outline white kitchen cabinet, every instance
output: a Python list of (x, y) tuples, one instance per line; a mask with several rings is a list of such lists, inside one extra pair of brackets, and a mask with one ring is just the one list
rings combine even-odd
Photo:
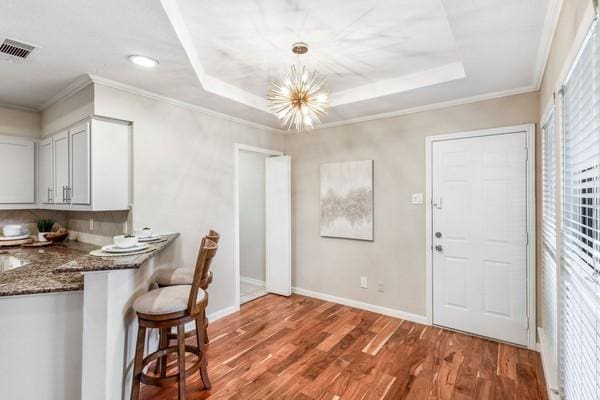
[(66, 204), (68, 203), (68, 195), (67, 195), (69, 184), (69, 140), (68, 131), (63, 131), (53, 136), (54, 159), (54, 202)]
[(46, 204), (50, 204), (54, 203), (54, 163), (53, 138), (51, 137), (40, 142), (39, 150), (40, 189), (39, 194), (41, 203)]
[[(71, 126), (55, 134), (40, 145), (39, 160), (41, 181), (40, 186), (41, 197), (38, 207), (46, 209), (93, 211), (124, 210), (129, 209), (130, 177), (130, 124), (121, 121), (93, 117)], [(47, 149), (50, 142), (52, 150)], [(54, 193), (49, 198), (47, 193)]]
[(91, 176), (90, 171), (90, 122), (84, 122), (69, 129), (70, 155), (70, 183), (67, 190), (67, 200), (72, 204), (90, 204), (90, 180)]
[(35, 140), (31, 139), (9, 137), (0, 135), (0, 208), (29, 208), (35, 204)]

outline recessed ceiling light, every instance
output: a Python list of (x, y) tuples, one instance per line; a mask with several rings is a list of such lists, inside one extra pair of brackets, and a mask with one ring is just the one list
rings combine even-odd
[(128, 57), (131, 62), (137, 65), (149, 68), (157, 66), (160, 63), (156, 60), (145, 56), (137, 55), (132, 55)]

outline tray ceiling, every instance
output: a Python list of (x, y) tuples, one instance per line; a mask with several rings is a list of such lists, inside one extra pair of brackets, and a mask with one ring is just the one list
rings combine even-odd
[[(260, 109), (266, 109), (264, 98), (271, 82), (280, 78), (292, 64), (300, 63), (311, 69), (317, 69), (327, 80), (334, 105), (346, 104), (465, 77), (460, 55), (441, 0), (383, 0), (377, 1), (315, 0), (293, 1), (269, 0), (234, 0), (223, 2), (188, 0), (162, 0), (164, 7), (205, 89), (214, 93)], [(309, 43), (309, 53), (299, 57), (291, 53), (291, 45), (298, 41)]]
[[(190, 0), (121, 0), (41, 2), (36, 0), (4, 0), (0, 17), (0, 36), (34, 44), (37, 48), (25, 62), (17, 63), (0, 60), (0, 103), (41, 110), (58, 93), (86, 74), (99, 76), (114, 86), (147, 94), (151, 93), (269, 127), (278, 127), (278, 121), (266, 111), (265, 94), (271, 81), (279, 77), (295, 58), (289, 50), (294, 41), (305, 41), (311, 46), (308, 55), (302, 57), (302, 63), (318, 69), (329, 83), (333, 106), (324, 122), (332, 124), (444, 103), (535, 90), (539, 85), (560, 4), (560, 0), (372, 0), (358, 1), (326, 0), (230, 0), (226, 1)], [(142, 69), (126, 60), (130, 54), (143, 54), (159, 60), (161, 65), (154, 69)]]

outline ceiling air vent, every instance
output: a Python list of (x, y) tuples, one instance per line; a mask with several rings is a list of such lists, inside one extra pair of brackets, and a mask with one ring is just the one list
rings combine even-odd
[(0, 45), (0, 57), (8, 58), (12, 60), (22, 61), (27, 59), (32, 52), (36, 48), (34, 46), (13, 40), (9, 39), (4, 39)]

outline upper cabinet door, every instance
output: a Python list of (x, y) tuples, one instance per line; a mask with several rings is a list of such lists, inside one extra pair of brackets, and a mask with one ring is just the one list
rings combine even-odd
[(90, 191), (90, 128), (89, 121), (73, 127), (69, 130), (70, 146), (70, 158), (71, 162), (70, 167), (71, 174), (70, 184), (67, 190), (68, 199), (71, 204), (90, 204), (91, 200)]
[(40, 149), (39, 153), (40, 159), (39, 165), (40, 179), (40, 192), (39, 196), (41, 203), (48, 204), (53, 204), (55, 195), (54, 191), (53, 156), (53, 145), (52, 138), (48, 138), (40, 143)]
[(34, 140), (5, 137), (0, 137), (0, 174), (0, 204), (20, 204), (35, 203), (35, 174), (34, 170), (35, 148)]
[(55, 171), (54, 200), (55, 203), (69, 203), (69, 196), (68, 192), (69, 186), (69, 143), (68, 132), (64, 131), (53, 136), (54, 156), (54, 173)]

